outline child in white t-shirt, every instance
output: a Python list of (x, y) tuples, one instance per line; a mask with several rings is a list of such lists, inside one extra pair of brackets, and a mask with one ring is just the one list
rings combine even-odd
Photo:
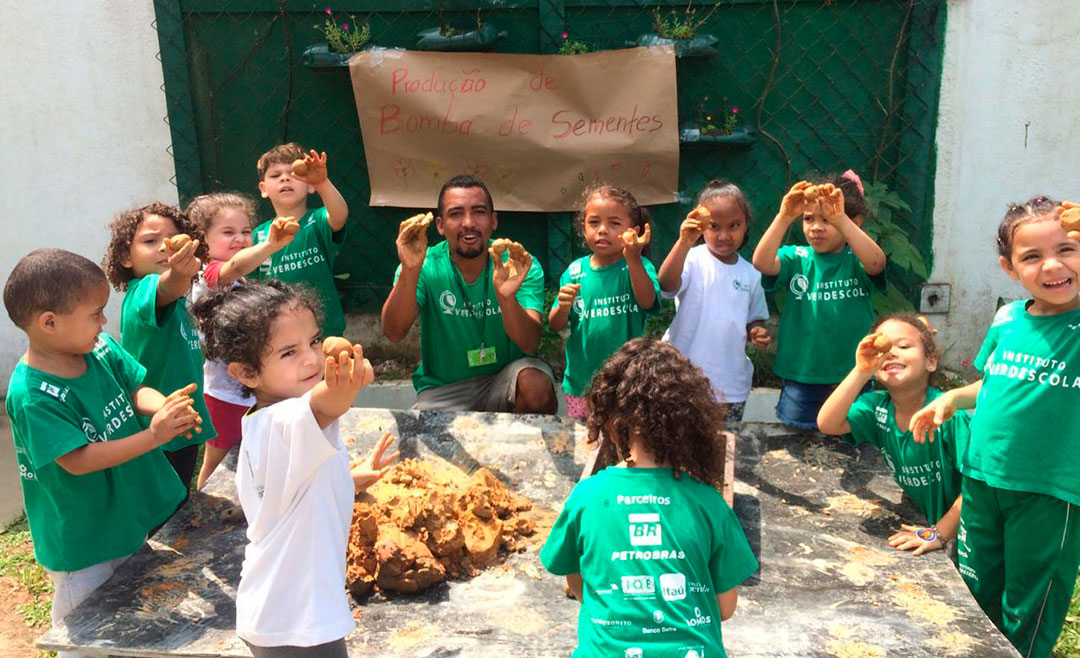
[(310, 292), (274, 280), (209, 291), (193, 308), (205, 337), (207, 356), (227, 362), (229, 373), (254, 395), (256, 403), (244, 418), (236, 479), (239, 498), (248, 524), (248, 541), (237, 594), (237, 635), (247, 643), (255, 658), (292, 656), (347, 657), (344, 639), (355, 626), (345, 591), (346, 548), (355, 494), (380, 478), (397, 455), (383, 456), (392, 439), (387, 433), (368, 457), (350, 468), (348, 452), (340, 438), (337, 419), (348, 410), (360, 389), (373, 382), (374, 374), (359, 345), (336, 356), (323, 356), (318, 314), (319, 302)]
[(663, 296), (676, 299), (676, 316), (662, 339), (676, 347), (704, 372), (710, 381), (719, 401), (726, 406), (729, 420), (740, 421), (751, 386), (753, 366), (746, 354), (745, 345), (748, 340), (757, 349), (767, 349), (771, 339), (764, 325), (768, 312), (759, 272), (737, 252), (747, 241), (750, 213), (745, 194), (733, 183), (712, 179), (699, 194), (697, 207), (687, 215), (680, 228), (680, 236), (663, 263), (658, 276)]

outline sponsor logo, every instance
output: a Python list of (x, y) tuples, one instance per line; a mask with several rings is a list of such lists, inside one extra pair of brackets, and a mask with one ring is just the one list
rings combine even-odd
[(810, 255), (810, 251), (807, 247), (803, 246), (795, 246), (795, 255), (802, 258), (808, 258)]
[(747, 293), (751, 291), (751, 286), (748, 284), (737, 279), (733, 279), (732, 282), (733, 287), (736, 291), (743, 292), (747, 292)]
[(706, 625), (711, 623), (711, 616), (703, 616), (699, 608), (695, 606), (694, 611), (694, 618), (686, 620), (689, 626), (694, 627), (702, 625)]
[(640, 575), (642, 576), (624, 576), (621, 578), (622, 590), (625, 596), (646, 596), (650, 597), (655, 595), (655, 579), (651, 576)]
[(652, 616), (655, 623), (663, 623), (664, 619), (664, 614), (659, 610), (654, 610)]
[(806, 292), (809, 286), (809, 282), (806, 276), (802, 274), (797, 274), (791, 278), (789, 285), (790, 291), (795, 295), (796, 299), (801, 299)]
[(707, 584), (703, 583), (693, 582), (689, 582), (688, 588), (690, 593), (707, 593), (711, 592), (711, 586)]
[(1074, 331), (1080, 328), (1080, 322), (1077, 323), (1069, 324), (1068, 323), (1067, 328), (1070, 330)]
[(875, 417), (876, 421), (880, 424), (885, 424), (887, 421), (887, 417), (888, 413), (886, 408), (882, 407), (875, 407)]
[(681, 653), (683, 658), (705, 658), (705, 651), (704, 646), (695, 646), (691, 647), (681, 647), (676, 650)]
[(685, 554), (683, 551), (665, 550), (653, 550), (637, 551), (633, 550), (623, 551), (613, 551), (611, 555), (611, 561), (644, 560), (654, 560), (685, 559)]
[(592, 623), (596, 625), (603, 626), (616, 627), (631, 626), (631, 622), (627, 620), (608, 620), (595, 618), (591, 618)]
[(676, 601), (685, 599), (687, 591), (685, 574), (677, 573), (660, 574), (660, 586), (663, 599), (667, 601)]
[(598, 595), (602, 596), (609, 595), (615, 592), (619, 592), (619, 586), (614, 583), (610, 583), (608, 588), (595, 590)]
[(27, 480), (36, 480), (36, 475), (30, 468), (25, 465), (20, 463), (19, 466), (20, 478)]
[(66, 387), (62, 389), (56, 385), (43, 381), (40, 386), (40, 390), (51, 396), (64, 402), (70, 389)]
[(456, 296), (449, 290), (444, 290), (439, 297), (439, 303), (445, 314), (452, 314), (453, 310), (457, 304)]
[(662, 534), (659, 513), (641, 513), (639, 514), (629, 514), (629, 538), (632, 546), (659, 546), (662, 542)]
[(638, 647), (633, 647), (625, 649), (624, 654), (624, 658), (643, 658), (643, 649)]

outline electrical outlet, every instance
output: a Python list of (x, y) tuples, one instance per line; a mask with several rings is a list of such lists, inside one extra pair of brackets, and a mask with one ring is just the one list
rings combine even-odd
[(944, 313), (949, 311), (950, 305), (950, 295), (951, 285), (947, 283), (925, 283), (921, 289), (921, 297), (919, 310), (923, 313)]

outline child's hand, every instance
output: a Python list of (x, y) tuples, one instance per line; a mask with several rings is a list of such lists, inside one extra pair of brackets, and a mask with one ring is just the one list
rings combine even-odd
[(427, 229), (433, 218), (432, 213), (414, 215), (401, 222), (396, 243), (399, 260), (403, 269), (419, 269), (422, 265), (427, 251)]
[(771, 343), (771, 338), (766, 327), (762, 326), (753, 326), (749, 328), (748, 337), (749, 341), (757, 350), (764, 350), (768, 348)]
[(699, 206), (688, 214), (680, 226), (679, 241), (692, 246), (702, 237), (704, 229), (704, 222), (711, 218), (709, 211), (703, 206)]
[(313, 148), (309, 154), (304, 156), (303, 160), (294, 161), (292, 168), (293, 176), (300, 181), (308, 184), (314, 186), (318, 185), (327, 180), (327, 157), (325, 152), (318, 153)]
[(193, 409), (194, 400), (186, 395), (179, 395), (175, 397), (170, 396), (162, 407), (152, 416), (149, 429), (153, 442), (158, 446), (163, 445), (178, 436), (183, 435), (191, 436), (191, 431), (201, 432), (201, 418)]
[(806, 211), (809, 206), (809, 202), (806, 198), (805, 194), (805, 190), (813, 185), (806, 181), (799, 181), (786, 193), (782, 200), (778, 216), (783, 221), (790, 222), (799, 217)]
[(944, 542), (938, 533), (932, 528), (928, 528), (902, 524), (900, 531), (890, 536), (888, 542), (890, 546), (899, 550), (909, 550), (914, 549), (913, 555), (920, 555), (927, 552), (944, 548)]
[(856, 366), (861, 372), (874, 373), (881, 367), (892, 349), (892, 341), (882, 334), (876, 333), (865, 337), (859, 342), (855, 356)]
[(1056, 209), (1062, 226), (1067, 232), (1069, 238), (1075, 240), (1080, 240), (1080, 204), (1066, 201), (1061, 203), (1061, 205)]
[(268, 242), (275, 247), (279, 249), (290, 243), (298, 232), (300, 227), (298, 222), (293, 216), (288, 217), (279, 217), (274, 219), (271, 224), (268, 237)]
[(818, 206), (823, 217), (831, 224), (838, 225), (848, 218), (844, 211), (844, 197), (841, 189), (830, 184), (824, 184), (819, 186)]
[(187, 241), (178, 251), (169, 255), (168, 262), (169, 269), (175, 272), (184, 279), (194, 278), (200, 270), (202, 265), (202, 261), (195, 256), (195, 252), (199, 245), (199, 240)]
[[(532, 258), (521, 244), (505, 238), (501, 238), (494, 241), (489, 249), (489, 255), (493, 261), (493, 282), (497, 296), (505, 298), (515, 296), (532, 265)], [(509, 251), (509, 258), (504, 262), (501, 255)]]
[(623, 250), (623, 256), (628, 260), (634, 259), (635, 260), (640, 259), (642, 249), (651, 241), (651, 230), (650, 226), (647, 222), (644, 226), (643, 232), (639, 235), (638, 230), (634, 228), (627, 229), (620, 237), (624, 245)]
[(372, 366), (368, 360), (364, 358), (362, 345), (354, 344), (352, 353), (342, 352), (336, 357), (327, 356), (325, 360), (324, 381), (328, 389), (333, 393), (346, 393), (353, 397), (363, 388), (371, 384), (374, 380), (374, 374)]
[(560, 310), (569, 310), (572, 306), (580, 290), (581, 284), (575, 283), (568, 283), (560, 288), (557, 295), (558, 306)]
[(932, 443), (935, 430), (946, 422), (956, 413), (957, 409), (952, 396), (947, 393), (940, 396), (914, 414), (911, 418), (909, 428), (915, 441), (921, 443), (925, 442), (928, 438)]
[(384, 433), (367, 457), (362, 460), (357, 460), (350, 462), (350, 468), (355, 490), (359, 492), (365, 490), (387, 473), (393, 466), (392, 462), (400, 456), (400, 452), (396, 451), (388, 457), (384, 457), (384, 453), (395, 438), (389, 433)]

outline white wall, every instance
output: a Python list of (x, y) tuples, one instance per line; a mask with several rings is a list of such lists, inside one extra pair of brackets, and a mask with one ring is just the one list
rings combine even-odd
[(933, 316), (949, 366), (975, 357), (993, 315), (997, 297), (1021, 298), (1024, 290), (1001, 272), (995, 247), (996, 230), (1008, 202), (1021, 202), (1040, 193), (1059, 198), (1080, 199), (1080, 102), (1077, 95), (1080, 78), (1080, 50), (1075, 39), (1080, 30), (1080, 6), (1073, 0), (1041, 0), (1032, 3), (1009, 0), (949, 0), (937, 142), (937, 165), (934, 216), (934, 280), (951, 283), (951, 308), (947, 316)]
[[(177, 192), (170, 180), (174, 173), (173, 159), (166, 151), (171, 142), (165, 104), (152, 5), (148, 0), (119, 3), (106, 0), (4, 0), (0, 5), (0, 133), (5, 163), (0, 195), (2, 238), (0, 242), (0, 281), (4, 281), (20, 257), (32, 249), (47, 246), (69, 249), (100, 263), (107, 241), (106, 223), (120, 210), (155, 200), (176, 204)], [(0, 397), (11, 371), (26, 346), (25, 335), (10, 322), (5, 311), (0, 317)], [(118, 333), (120, 295), (113, 294), (107, 312), (110, 332)]]

